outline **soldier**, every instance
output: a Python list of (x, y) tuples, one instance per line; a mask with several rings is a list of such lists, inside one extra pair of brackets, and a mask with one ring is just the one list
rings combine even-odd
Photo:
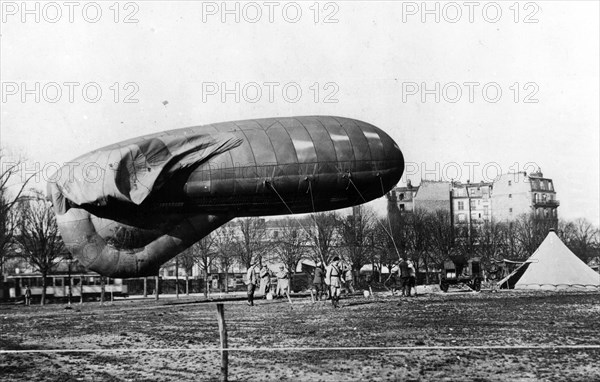
[(322, 263), (318, 262), (317, 265), (315, 269), (313, 281), (313, 285), (315, 292), (316, 296), (316, 300), (318, 301), (322, 295), (326, 295), (323, 285), (324, 271)]
[(29, 306), (31, 302), (31, 298), (32, 294), (29, 285), (26, 286), (25, 295), (25, 303), (28, 307)]
[(278, 298), (281, 297), (288, 296), (289, 276), (288, 272), (285, 269), (283, 265), (280, 266), (280, 271), (276, 273), (277, 279), (277, 287), (276, 294)]
[(399, 267), (400, 287), (402, 291), (402, 296), (410, 296), (410, 275), (409, 264), (406, 257), (403, 257), (401, 263), (400, 261)]
[(416, 270), (414, 264), (411, 260), (408, 260), (409, 275), (408, 286), (408, 294), (409, 298), (411, 295), (411, 291), (414, 287), (414, 294), (415, 298), (417, 296), (416, 287)]
[(330, 293), (332, 301), (333, 308), (339, 308), (339, 299), (341, 292), (341, 288), (344, 281), (343, 277), (342, 268), (339, 257), (335, 256), (327, 271), (326, 280), (328, 280), (328, 284), (330, 289)]
[(269, 269), (267, 265), (266, 264), (261, 268), (260, 275), (260, 288), (259, 293), (263, 294), (263, 298), (266, 298), (266, 295), (269, 293), (271, 285), (271, 277), (272, 273)]
[(250, 306), (253, 306), (254, 294), (256, 286), (258, 282), (258, 281), (256, 273), (256, 265), (251, 265), (247, 272), (247, 283), (248, 289), (247, 293), (248, 297), (248, 302), (246, 303)]
[(345, 282), (347, 293), (350, 294), (355, 292), (353, 286), (353, 277), (352, 270), (351, 266), (345, 264), (344, 266), (344, 270), (343, 277)]

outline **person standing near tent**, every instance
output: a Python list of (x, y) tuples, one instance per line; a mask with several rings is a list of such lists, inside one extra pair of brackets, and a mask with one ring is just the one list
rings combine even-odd
[(247, 304), (250, 306), (253, 306), (254, 296), (255, 289), (258, 282), (258, 278), (256, 272), (256, 265), (252, 265), (248, 270), (246, 275), (247, 277), (247, 285), (248, 287), (247, 292), (248, 300)]
[(333, 260), (328, 269), (326, 276), (326, 282), (329, 286), (332, 304), (334, 308), (339, 308), (339, 296), (340, 298), (342, 284), (344, 283), (343, 277), (342, 268), (339, 257), (335, 256)]
[(266, 299), (266, 295), (270, 292), (271, 284), (271, 279), (272, 273), (269, 269), (267, 265), (266, 264), (261, 268), (260, 273), (260, 286), (259, 293), (264, 296), (262, 297)]

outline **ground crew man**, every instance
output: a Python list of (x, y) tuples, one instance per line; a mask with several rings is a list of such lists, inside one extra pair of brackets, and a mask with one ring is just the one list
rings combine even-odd
[(266, 298), (266, 295), (270, 292), (271, 286), (271, 277), (272, 273), (269, 269), (267, 265), (263, 265), (260, 272), (260, 289), (259, 293), (263, 295), (263, 298)]
[(281, 266), (280, 267), (280, 271), (276, 273), (277, 279), (277, 287), (276, 292), (277, 298), (288, 296), (289, 296), (289, 291), (288, 293), (289, 285), (289, 272), (286, 271), (283, 265)]
[(253, 306), (254, 294), (256, 287), (258, 283), (258, 278), (256, 274), (256, 265), (253, 265), (248, 269), (247, 274), (247, 283), (248, 289), (247, 293), (248, 297), (248, 302), (247, 302), (249, 306)]
[(29, 306), (31, 302), (31, 298), (32, 294), (29, 285), (26, 286), (25, 295), (25, 303), (28, 307)]
[(339, 308), (339, 296), (340, 298), (342, 284), (344, 283), (342, 266), (341, 266), (339, 257), (335, 256), (327, 271), (326, 279), (328, 282), (333, 308)]
[(347, 291), (348, 294), (352, 293), (353, 294), (355, 292), (353, 286), (353, 277), (352, 270), (351, 266), (347, 265), (344, 265), (344, 279)]
[(324, 288), (323, 289), (324, 273), (325, 273), (323, 269), (322, 263), (318, 262), (316, 267), (315, 269), (313, 281), (313, 285), (315, 292), (317, 302), (318, 301), (322, 295), (326, 294)]
[(402, 296), (410, 296), (410, 275), (409, 264), (406, 257), (403, 257), (399, 265), (400, 287), (402, 291)]
[(408, 295), (410, 298), (412, 289), (414, 288), (414, 294), (415, 298), (417, 296), (416, 285), (416, 270), (414, 264), (411, 260), (408, 260), (409, 275), (408, 288)]

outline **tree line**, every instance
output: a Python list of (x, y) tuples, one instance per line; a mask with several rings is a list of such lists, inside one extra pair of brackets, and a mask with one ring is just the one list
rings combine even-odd
[[(488, 221), (468, 226), (455, 225), (449, 210), (400, 212), (394, 203), (389, 203), (386, 217), (378, 216), (372, 209), (362, 206), (353, 208), (352, 213), (324, 212), (298, 218), (287, 217), (269, 221), (259, 217), (238, 218), (226, 224), (178, 255), (177, 262), (190, 276), (195, 265), (200, 268), (206, 282), (212, 269), (217, 268), (227, 276), (236, 264), (248, 269), (252, 264), (281, 263), (293, 274), (301, 261), (306, 259), (318, 263), (328, 264), (334, 256), (339, 256), (349, 265), (356, 277), (362, 267), (370, 263), (374, 273), (380, 274), (383, 267), (390, 269), (403, 257), (411, 258), (419, 271), (436, 271), (449, 256), (462, 255), (468, 258), (480, 257), (485, 267), (495, 259), (524, 260), (532, 254), (546, 236), (550, 228), (556, 228), (558, 235), (569, 248), (586, 263), (593, 258), (600, 256), (599, 230), (585, 219), (555, 222), (536, 218), (533, 214), (520, 216), (511, 222)], [(20, 164), (3, 167), (0, 176), (0, 273), (4, 274), (7, 260), (15, 257), (25, 261), (45, 277), (54, 269), (59, 259), (70, 256), (61, 239), (50, 203), (38, 191), (25, 189), (28, 180), (17, 182), (16, 190), (10, 193), (9, 188), (19, 174)]]

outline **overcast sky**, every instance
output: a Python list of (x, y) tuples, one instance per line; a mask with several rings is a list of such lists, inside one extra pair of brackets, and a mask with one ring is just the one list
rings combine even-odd
[(26, 13), (19, 2), (3, 2), (1, 32), (1, 145), (26, 157), (51, 173), (52, 163), (63, 163), (96, 148), (139, 135), (193, 125), (252, 118), (319, 114), (344, 116), (367, 121), (387, 131), (401, 147), (408, 163), (405, 177), (417, 184), (421, 178), (435, 179), (488, 180), (499, 172), (532, 171), (538, 166), (554, 183), (560, 203), (559, 217), (570, 219), (584, 217), (599, 225), (599, 103), (599, 3), (595, 1), (563, 2), (557, 1), (515, 2), (428, 3), (425, 11), (420, 2), (315, 2), (228, 3), (226, 11), (219, 2), (156, 1), (123, 3), (103, 2), (48, 3), (28, 2)]

